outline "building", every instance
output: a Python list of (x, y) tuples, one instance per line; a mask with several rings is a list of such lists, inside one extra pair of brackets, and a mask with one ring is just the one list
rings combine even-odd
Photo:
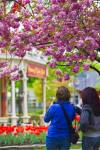
[[(29, 115), (28, 117), (28, 106), (27, 97), (28, 93), (27, 86), (27, 81), (28, 77), (34, 77), (41, 78), (43, 87), (43, 106), (44, 114), (46, 110), (46, 83), (47, 69), (46, 64), (47, 60), (45, 56), (40, 52), (34, 48), (32, 49), (34, 50), (27, 52), (27, 53), (21, 62), (19, 66), (19, 68), (22, 74), (22, 79), (21, 79), (23, 83), (23, 117), (22, 115), (23, 122), (27, 122), (30, 117)], [(0, 121), (1, 123), (4, 122), (6, 123), (9, 116), (8, 115), (7, 95), (7, 80), (9, 80), (9, 77), (4, 77), (0, 78)], [(16, 99), (15, 95), (16, 87), (15, 89), (16, 81), (11, 80), (11, 91), (12, 103), (11, 110), (12, 108), (11, 115), (11, 120), (13, 125), (16, 124), (18, 117), (16, 114)], [(5, 53), (1, 53), (0, 56), (0, 61), (5, 61), (7, 57), (7, 61), (10, 61), (11, 57), (10, 55), (5, 56), (7, 55)], [(17, 66), (19, 63), (19, 58), (15, 56), (15, 57), (12, 58), (12, 65), (16, 64)]]
[[(81, 99), (80, 94), (83, 89), (87, 87), (92, 87), (96, 88), (96, 85), (100, 85), (100, 78), (99, 74), (95, 71), (86, 71), (82, 72), (75, 77), (73, 83), (73, 84), (77, 92), (78, 93), (75, 93), (73, 97), (74, 101), (75, 104), (80, 105), (81, 105), (82, 101), (81, 103)], [(98, 93), (99, 95), (100, 91), (99, 89)], [(100, 89), (100, 87), (98, 88)]]

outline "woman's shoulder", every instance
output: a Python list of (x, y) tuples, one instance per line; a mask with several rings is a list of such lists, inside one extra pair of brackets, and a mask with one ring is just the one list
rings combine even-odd
[(52, 108), (53, 106), (56, 110), (56, 108), (60, 108), (60, 104), (58, 103), (53, 103)]
[(71, 107), (75, 109), (75, 105), (73, 103), (69, 102), (66, 103)]
[[(64, 102), (60, 104), (64, 105), (62, 106), (73, 108), (71, 109), (75, 109), (74, 103), (73, 105), (71, 102)], [(51, 107), (56, 108), (60, 108), (61, 107), (59, 103), (58, 102), (54, 102)]]
[(57, 103), (55, 101), (50, 107), (52, 108), (50, 109), (55, 109), (61, 106)]
[(75, 105), (73, 103), (69, 102), (68, 101), (65, 105), (65, 108), (69, 110), (70, 111), (75, 112), (76, 110), (75, 109)]

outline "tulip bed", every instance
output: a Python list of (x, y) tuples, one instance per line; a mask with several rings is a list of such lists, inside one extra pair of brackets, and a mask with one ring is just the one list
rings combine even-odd
[(45, 135), (48, 127), (46, 126), (31, 126), (27, 125), (29, 126), (0, 126), (0, 146), (9, 145), (18, 145), (33, 144), (41, 144), (45, 143)]
[[(48, 128), (48, 126), (39, 126), (28, 125), (24, 126), (0, 126), (0, 146), (16, 145), (34, 144), (44, 144), (45, 142), (45, 138), (46, 132)], [(78, 115), (77, 114), (73, 123), (73, 127), (76, 128), (79, 126), (80, 116)]]

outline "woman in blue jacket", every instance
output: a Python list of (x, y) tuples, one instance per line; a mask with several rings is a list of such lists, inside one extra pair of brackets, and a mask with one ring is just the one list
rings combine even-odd
[(68, 89), (66, 87), (62, 86), (58, 88), (56, 95), (57, 100), (54, 104), (50, 106), (47, 112), (44, 117), (44, 121), (47, 123), (51, 122), (50, 123), (47, 133), (46, 138), (46, 146), (47, 150), (69, 150), (71, 144), (70, 141), (70, 130), (65, 117), (62, 109), (60, 105), (59, 104), (61, 103), (67, 112), (71, 122), (72, 122), (75, 116), (75, 109), (73, 105), (69, 102), (70, 97), (70, 93)]

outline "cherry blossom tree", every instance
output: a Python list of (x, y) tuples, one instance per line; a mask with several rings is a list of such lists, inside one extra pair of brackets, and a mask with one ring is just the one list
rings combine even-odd
[[(2, 0), (2, 7), (0, 7), (0, 50), (7, 54), (9, 53), (11, 57), (17, 56), (22, 59), (25, 55), (27, 51), (31, 51), (34, 46), (39, 50), (43, 51), (46, 56), (48, 56), (49, 62), (49, 66), (53, 68), (59, 68), (56, 72), (59, 79), (62, 80), (62, 76), (66, 80), (70, 79), (69, 75), (83, 70), (87, 70), (91, 68), (95, 70), (100, 74), (100, 70), (97, 69), (93, 64), (94, 60), (100, 63), (100, 18), (99, 20), (100, 12), (100, 7), (96, 3), (91, 0), (84, 0), (80, 1), (74, 0), (51, 0), (47, 3), (40, 0), (37, 1), (33, 0), (18, 0), (12, 1), (14, 0), (5, 1), (7, 0)], [(7, 67), (9, 62), (1, 62), (0, 65), (3, 70), (0, 75), (1, 77), (6, 74), (4, 70), (4, 66)], [(14, 71), (18, 69), (18, 66), (14, 66), (14, 68), (10, 69), (9, 74)], [(11, 4), (10, 9), (6, 10), (9, 2)]]

